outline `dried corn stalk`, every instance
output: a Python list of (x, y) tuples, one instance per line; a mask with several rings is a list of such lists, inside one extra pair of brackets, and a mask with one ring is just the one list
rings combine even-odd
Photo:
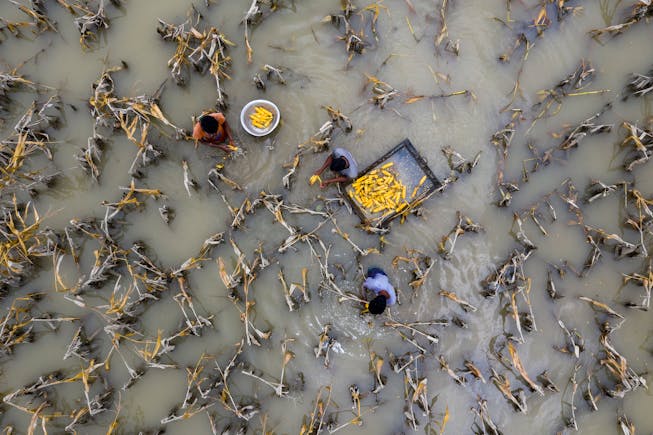
[(179, 86), (186, 83), (190, 66), (201, 74), (208, 72), (214, 77), (216, 84), (216, 90), (218, 95), (216, 105), (223, 110), (227, 107), (227, 96), (222, 87), (221, 80), (230, 78), (228, 71), (231, 65), (231, 58), (227, 52), (229, 47), (235, 45), (224, 34), (214, 27), (209, 27), (200, 31), (195, 27), (199, 22), (201, 18), (198, 12), (193, 24), (190, 19), (179, 25), (170, 24), (160, 19), (157, 31), (164, 40), (176, 43), (177, 47), (174, 55), (168, 62), (172, 77)]

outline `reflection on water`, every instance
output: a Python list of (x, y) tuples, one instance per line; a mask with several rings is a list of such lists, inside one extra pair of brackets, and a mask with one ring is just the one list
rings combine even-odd
[[(25, 160), (25, 169), (59, 172), (57, 182), (33, 201), (44, 224), (59, 234), (55, 255), (34, 260), (33, 275), (4, 296), (6, 314), (16, 299), (32, 292), (44, 292), (25, 315), (60, 320), (33, 322), (33, 342), (10, 348), (4, 342), (1, 383), (4, 400), (1, 423), (17, 431), (220, 433), (229, 425), (233, 431), (293, 433), (319, 426), (345, 433), (411, 433), (411, 427), (451, 433), (490, 432), (493, 423), (504, 433), (571, 432), (575, 416), (579, 433), (615, 433), (625, 415), (641, 432), (653, 431), (652, 402), (646, 387), (652, 342), (650, 313), (624, 304), (640, 304), (646, 287), (623, 283), (623, 275), (646, 274), (651, 234), (623, 222), (635, 219), (633, 189), (642, 194), (639, 211), (647, 209), (653, 179), (649, 166), (623, 172), (625, 122), (650, 131), (651, 96), (622, 98), (631, 73), (650, 74), (651, 26), (635, 23), (620, 36), (601, 35), (598, 41), (587, 33), (620, 21), (629, 10), (623, 2), (355, 1), (353, 31), (347, 34), (341, 2), (283, 2), (274, 12), (264, 2), (262, 22), (246, 26), (242, 22), (252, 2), (105, 2), (110, 25), (85, 50), (64, 2), (42, 2), (55, 30), (34, 35), (30, 26), (17, 39), (5, 23), (32, 19), (8, 1), (0, 5), (3, 73), (13, 69), (43, 87), (10, 91), (11, 107), (3, 119), (2, 138), (11, 138), (13, 128), (36, 97), (41, 103), (56, 93), (62, 100), (60, 127), (46, 129), (51, 141), (52, 161), (39, 152)], [(189, 19), (200, 33), (212, 25), (236, 45), (229, 47), (220, 86), (228, 96), (226, 114), (241, 150), (228, 157), (222, 151), (175, 138), (175, 129), (155, 121), (146, 139), (162, 155), (152, 163), (130, 172), (139, 150), (140, 128), (131, 141), (121, 128), (96, 127), (88, 109), (94, 85), (108, 68), (121, 65), (127, 67), (112, 73), (117, 99), (160, 93), (159, 106), (170, 123), (190, 131), (193, 117), (213, 108), (219, 95), (210, 71), (204, 75), (188, 68), (185, 86), (176, 86), (167, 67), (176, 43), (161, 40), (158, 19), (177, 25)], [(363, 169), (406, 137), (414, 144), (439, 179), (452, 181), (444, 191), (426, 202), (419, 213), (394, 222), (390, 234), (366, 234), (332, 188), (320, 191), (306, 182), (326, 155), (312, 151), (329, 116), (322, 106), (338, 108), (353, 124), (353, 131), (334, 127), (328, 145), (349, 148)], [(399, 304), (381, 318), (360, 314), (360, 287), (366, 267), (377, 266), (386, 270), (398, 290)], [(250, 99), (268, 98), (281, 108), (282, 123), (269, 138), (252, 138), (239, 125), (239, 111)], [(95, 133), (104, 136), (97, 182), (81, 168), (77, 156)], [(442, 149), (449, 146), (471, 161), (480, 152), (479, 164), (470, 173), (451, 171)], [(615, 188), (591, 203), (582, 202), (584, 190), (595, 178)], [(551, 91), (581, 65), (595, 70), (563, 93)], [(107, 227), (100, 223), (128, 191), (137, 202), (129, 202)], [(479, 233), (463, 230), (456, 211), (484, 227)], [(588, 129), (573, 130), (608, 103), (613, 103)], [(281, 182), (301, 149), (289, 190)], [(225, 164), (219, 173), (239, 186), (207, 176), (216, 164)], [(266, 64), (282, 71), (284, 83), (264, 71)], [(615, 382), (615, 373), (627, 375), (632, 391)], [(159, 214), (164, 204), (171, 210), (172, 219), (167, 225)], [(102, 269), (106, 257), (118, 258), (115, 268)], [(265, 91), (256, 87), (253, 76), (265, 79)], [(244, 37), (246, 31), (253, 56), (250, 64)], [(554, 149), (576, 137), (579, 145)], [(360, 24), (364, 49), (356, 51)], [(3, 204), (11, 200), (11, 191), (4, 186)], [(82, 284), (104, 273), (97, 285)]]

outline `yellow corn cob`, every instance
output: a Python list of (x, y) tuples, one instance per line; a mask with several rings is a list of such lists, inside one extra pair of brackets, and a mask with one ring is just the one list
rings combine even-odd
[(256, 113), (260, 113), (266, 116), (272, 117), (273, 114), (265, 108), (261, 106), (255, 106), (255, 108), (254, 108)]
[(271, 119), (271, 117), (267, 117), (260, 114), (254, 113), (253, 112), (250, 116), (251, 119), (254, 119), (262, 121), (266, 120)]
[(261, 122), (271, 122), (272, 120), (272, 118), (270, 117), (266, 117), (258, 115), (254, 113), (250, 115), (250, 119), (255, 120)]
[(269, 112), (267, 113), (259, 111), (256, 111), (252, 114), (254, 115), (265, 119), (269, 119), (273, 117), (274, 116), (270, 113)]
[(266, 109), (257, 105), (254, 110), (249, 116), (250, 119), (253, 125), (258, 128), (267, 128), (271, 123), (274, 117), (272, 113)]
[(361, 206), (371, 213), (384, 212), (385, 216), (395, 212), (399, 203), (402, 199), (402, 194), (405, 190), (405, 186), (396, 178), (395, 174), (387, 169), (393, 166), (392, 162), (384, 164), (382, 167), (373, 170), (353, 182), (352, 187), (355, 193), (354, 198)]
[(269, 124), (271, 122), (262, 121), (258, 119), (251, 119), (251, 124), (259, 128), (266, 128)]

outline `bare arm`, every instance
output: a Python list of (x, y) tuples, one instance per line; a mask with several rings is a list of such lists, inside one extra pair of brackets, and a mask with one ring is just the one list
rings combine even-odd
[(231, 130), (229, 125), (227, 121), (225, 120), (223, 125), (225, 130), (225, 132), (229, 141), (229, 145), (234, 147), (234, 143)]
[(343, 176), (339, 176), (328, 180), (321, 182), (320, 187), (323, 188), (332, 183), (343, 182), (349, 180), (349, 177)]
[(318, 175), (318, 176), (322, 174), (326, 168), (330, 165), (333, 160), (333, 156), (330, 154), (328, 158), (325, 161), (322, 167), (315, 171), (314, 175)]
[(201, 140), (203, 136), (199, 121), (194, 124), (192, 135), (192, 137), (195, 141), (199, 141)]
[(230, 146), (222, 144), (215, 144), (214, 146), (219, 148), (227, 153), (229, 153), (233, 151), (233, 150)]
[(217, 141), (212, 138), (204, 138), (200, 140), (200, 141), (212, 147), (218, 148), (228, 153), (229, 153), (234, 150), (234, 146), (233, 148), (232, 145), (226, 145), (220, 141)]

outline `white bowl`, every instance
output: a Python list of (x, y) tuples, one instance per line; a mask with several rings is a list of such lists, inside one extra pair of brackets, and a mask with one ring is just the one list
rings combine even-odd
[[(280, 119), (280, 112), (277, 106), (270, 101), (262, 99), (257, 99), (246, 104), (243, 108), (240, 115), (240, 122), (245, 131), (251, 135), (259, 137), (267, 135), (273, 131), (278, 126)], [(254, 111), (255, 106), (261, 106), (273, 113), (273, 119), (269, 126), (263, 129), (253, 126), (251, 122), (250, 116)]]

